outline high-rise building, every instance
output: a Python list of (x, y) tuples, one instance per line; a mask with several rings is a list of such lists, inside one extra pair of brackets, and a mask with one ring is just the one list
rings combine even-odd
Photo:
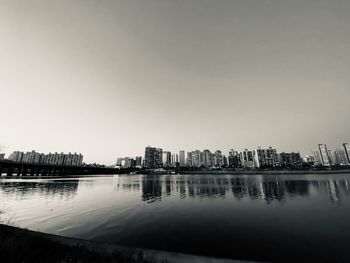
[(232, 149), (229, 152), (228, 161), (228, 165), (231, 167), (241, 167), (241, 163), (240, 156), (239, 152)]
[(174, 153), (174, 154), (171, 155), (171, 163), (172, 167), (178, 167), (179, 165), (179, 155)]
[(186, 166), (191, 167), (193, 167), (192, 154), (192, 152), (187, 152), (186, 165)]
[(224, 165), (223, 160), (223, 156), (221, 151), (220, 150), (216, 150), (218, 151), (215, 151), (214, 156), (214, 166), (217, 167), (222, 167)]
[(278, 159), (277, 150), (270, 147), (267, 149), (263, 149), (259, 147), (258, 148), (255, 152), (256, 163), (258, 166), (259, 167), (265, 168), (266, 167), (274, 167), (278, 166)]
[(135, 162), (136, 167), (140, 168), (142, 165), (142, 157), (141, 156), (137, 156), (136, 155)]
[(203, 163), (204, 161), (204, 160), (203, 156), (201, 156), (201, 151), (197, 150), (196, 150), (192, 152), (192, 167), (200, 167), (202, 163), (202, 158), (203, 158)]
[(331, 165), (331, 161), (329, 156), (329, 152), (326, 145), (324, 144), (318, 144), (318, 148), (321, 160), (321, 164), (326, 166), (330, 166)]
[(347, 158), (347, 161), (350, 165), (350, 145), (347, 143), (343, 143), (343, 147)]
[(204, 166), (208, 168), (213, 166), (213, 154), (209, 151), (211, 150), (204, 150), (203, 155), (204, 153)]
[(240, 158), (242, 167), (248, 168), (252, 168), (256, 167), (255, 160), (255, 152), (247, 149), (246, 149), (240, 153)]
[(144, 163), (144, 167), (147, 168), (156, 168), (156, 148), (154, 147), (146, 147), (145, 150)]
[(301, 167), (303, 163), (300, 153), (296, 153), (292, 152), (293, 153), (287, 153), (283, 152), (278, 154), (279, 164), (280, 166), (287, 167)]
[(17, 151), (14, 152), (9, 155), (9, 160), (15, 161), (16, 162), (33, 163), (37, 164), (60, 165), (66, 165), (77, 166), (82, 165), (83, 159), (83, 155), (81, 154), (76, 154), (78, 153), (73, 154), (69, 153), (69, 154), (60, 153), (59, 155), (56, 151), (56, 153), (50, 153), (48, 154), (40, 153), (33, 151), (25, 153)]
[(162, 167), (162, 163), (163, 151), (161, 148), (157, 148), (148, 146), (148, 147), (145, 148), (144, 165), (145, 168), (153, 169), (156, 168), (160, 168)]
[(156, 166), (157, 168), (161, 168), (163, 165), (162, 160), (163, 150), (160, 148), (156, 148), (156, 159), (155, 157), (156, 162)]
[(185, 167), (186, 165), (185, 155), (185, 151), (183, 150), (182, 149), (179, 153), (179, 166), (181, 167)]
[(15, 151), (13, 152), (9, 155), (8, 160), (10, 160), (16, 162), (22, 162), (23, 157), (24, 153), (25, 152)]
[(343, 148), (337, 148), (333, 153), (334, 164), (339, 165), (349, 165), (349, 164), (345, 149)]
[(163, 167), (168, 168), (172, 166), (172, 155), (170, 151), (164, 151), (162, 154), (162, 161)]
[(320, 154), (319, 150), (313, 150), (312, 153), (314, 157), (314, 165), (322, 165), (321, 155)]
[(228, 159), (224, 154), (223, 156), (223, 167), (227, 167), (228, 165)]

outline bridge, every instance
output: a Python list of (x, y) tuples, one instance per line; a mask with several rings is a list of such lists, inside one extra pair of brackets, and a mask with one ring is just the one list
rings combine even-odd
[(104, 167), (84, 166), (70, 166), (56, 165), (40, 164), (28, 163), (16, 162), (5, 160), (0, 160), (0, 177), (3, 173), (7, 176), (58, 176), (81, 175), (91, 175), (114, 174), (128, 173), (131, 172), (127, 169), (121, 170), (122, 169)]

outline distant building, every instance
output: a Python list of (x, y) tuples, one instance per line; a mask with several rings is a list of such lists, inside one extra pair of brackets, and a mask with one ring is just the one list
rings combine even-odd
[(192, 157), (192, 152), (187, 152), (186, 165), (186, 166), (191, 167), (193, 166)]
[(160, 148), (156, 148), (156, 159), (155, 157), (156, 163), (156, 167), (159, 168), (163, 166), (162, 160), (162, 156), (163, 150)]
[(124, 157), (122, 158), (117, 158), (117, 164), (115, 164), (119, 167), (124, 168), (131, 168), (136, 166), (136, 162), (133, 158), (129, 157)]
[(348, 165), (350, 164), (347, 157), (346, 152), (344, 148), (337, 148), (333, 153), (334, 164), (337, 165)]
[(172, 167), (178, 167), (179, 165), (179, 155), (174, 153), (174, 154), (171, 155), (171, 163)]
[(139, 168), (142, 167), (142, 157), (140, 156), (136, 156), (135, 161), (135, 166)]
[(5, 158), (5, 154), (3, 153), (1, 154), (0, 155), (0, 160), (4, 160)]
[(182, 149), (179, 153), (179, 165), (180, 167), (184, 167), (186, 166), (185, 151), (183, 150)]
[(278, 159), (277, 150), (270, 147), (267, 149), (263, 149), (259, 147), (258, 148), (255, 152), (256, 164), (259, 166), (257, 167), (265, 168), (270, 167), (274, 167), (278, 166)]
[(315, 163), (315, 156), (311, 155), (306, 155), (305, 158), (303, 158), (304, 163), (307, 163), (309, 165), (314, 165)]
[(203, 154), (204, 156), (204, 166), (208, 168), (213, 166), (214, 163), (213, 158), (213, 154), (209, 151), (211, 150), (204, 150)]
[(162, 167), (162, 163), (163, 151), (161, 148), (149, 147), (149, 146), (145, 148), (144, 165), (145, 168), (153, 169)]
[(233, 167), (241, 167), (241, 161), (239, 152), (232, 149), (229, 151), (228, 160), (228, 166)]
[(144, 163), (144, 167), (147, 168), (156, 168), (156, 148), (152, 147), (146, 147), (145, 150)]
[(172, 166), (172, 156), (171, 152), (167, 151), (164, 151), (162, 154), (162, 161), (163, 167), (168, 168)]
[(318, 147), (319, 152), (321, 160), (321, 164), (326, 166), (330, 166), (331, 165), (331, 161), (329, 156), (329, 152), (326, 145), (324, 144), (319, 144)]
[(223, 156), (223, 167), (227, 167), (228, 165), (228, 159), (224, 154)]
[[(337, 148), (332, 154), (333, 155), (332, 159), (333, 157), (334, 163), (332, 164), (337, 165), (346, 165), (347, 163), (347, 159), (345, 153), (342, 149)], [(343, 161), (345, 160), (345, 162)], [(344, 160), (343, 159), (344, 157)]]
[(215, 151), (214, 156), (214, 163), (213, 163), (215, 167), (220, 167), (224, 166), (223, 157), (222, 152), (220, 150), (216, 150), (218, 151)]
[(319, 150), (313, 150), (312, 152), (314, 159), (314, 165), (322, 165), (321, 155), (320, 154)]
[(345, 152), (347, 159), (347, 161), (350, 165), (350, 145), (347, 143), (343, 143), (344, 152)]
[[(192, 167), (200, 167), (202, 162), (201, 161), (201, 151), (197, 150), (196, 150), (192, 152)], [(204, 163), (204, 160), (203, 161)]]
[(51, 153), (47, 154), (35, 152), (33, 149), (33, 151), (25, 153), (17, 151), (15, 151), (11, 153), (8, 159), (12, 161), (18, 162), (29, 163), (40, 164), (57, 165), (78, 166), (82, 165), (83, 161), (83, 155), (81, 154), (73, 153), (75, 154), (70, 153), (66, 154), (62, 153), (58, 154), (57, 152), (55, 153)]
[(296, 153), (292, 152), (293, 153), (287, 153), (283, 152), (278, 154), (279, 164), (280, 166), (285, 167), (301, 167), (303, 163), (300, 153)]
[(252, 168), (256, 167), (255, 154), (256, 153), (247, 149), (246, 149), (241, 152), (240, 153), (240, 158), (242, 167), (247, 168)]
[(333, 152), (330, 150), (328, 150), (328, 156), (330, 164), (333, 165), (335, 164), (335, 157), (334, 152)]

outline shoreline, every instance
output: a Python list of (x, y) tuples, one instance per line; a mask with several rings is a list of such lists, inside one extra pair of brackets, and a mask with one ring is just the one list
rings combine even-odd
[(254, 262), (252, 261), (236, 260), (220, 258), (216, 258), (172, 252), (154, 250), (150, 249), (146, 249), (125, 247), (107, 243), (103, 243), (61, 236), (39, 232), (2, 224), (0, 224), (0, 251), (2, 258), (6, 259), (6, 262), (82, 262), (90, 263), (95, 262), (127, 262), (154, 263), (158, 262), (189, 263), (227, 263)]
[(62, 179), (82, 178), (95, 177), (110, 177), (116, 175), (170, 175), (198, 175), (202, 174), (207, 175), (292, 175), (315, 174), (350, 174), (350, 169), (321, 170), (228, 170), (224, 169), (222, 170), (207, 170), (169, 171), (153, 171), (151, 170), (137, 171), (137, 173), (130, 173), (108, 174), (101, 174), (79, 175), (50, 176), (12, 176), (0, 175), (0, 180), (5, 179)]
[(238, 175), (281, 175), (302, 174), (349, 174), (350, 176), (350, 169), (345, 169), (343, 170), (231, 170), (233, 171), (227, 170), (214, 170), (192, 171), (182, 171), (178, 174), (213, 174), (213, 175), (217, 174)]

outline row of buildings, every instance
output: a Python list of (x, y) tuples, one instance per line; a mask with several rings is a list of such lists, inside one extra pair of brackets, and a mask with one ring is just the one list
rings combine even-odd
[(50, 154), (39, 153), (33, 150), (34, 151), (28, 152), (15, 151), (9, 155), (8, 160), (16, 162), (26, 163), (43, 164), (54, 165), (77, 166), (81, 166), (83, 163), (83, 154), (71, 153), (66, 154), (62, 153), (48, 153)]
[(117, 158), (117, 162), (116, 165), (117, 167), (128, 168), (134, 167), (138, 168), (142, 168), (142, 158), (141, 156), (137, 156), (135, 159), (131, 157)]
[(343, 143), (341, 147), (338, 147), (333, 151), (329, 149), (328, 148), (326, 144), (319, 144), (317, 148), (317, 149), (312, 152), (312, 155), (306, 156), (306, 161), (309, 161), (315, 163), (315, 165), (331, 166), (334, 165), (350, 165), (350, 145), (347, 143)]
[(126, 168), (135, 167), (142, 167), (150, 169), (178, 167), (209, 168), (221, 168), (225, 167), (254, 169), (255, 168), (262, 168), (285, 167), (295, 168), (307, 165), (312, 166), (350, 165), (350, 146), (345, 143), (334, 151), (330, 151), (325, 144), (319, 144), (317, 150), (314, 151), (312, 155), (308, 155), (304, 158), (297, 152), (282, 152), (278, 153), (276, 149), (271, 147), (267, 148), (258, 147), (252, 150), (245, 149), (242, 151), (238, 151), (231, 149), (226, 157), (219, 149), (212, 153), (209, 149), (203, 151), (197, 150), (185, 152), (183, 149), (178, 153), (172, 153), (161, 148), (147, 146), (145, 150), (143, 161), (141, 155), (135, 158), (127, 157), (117, 159), (117, 166)]
[(143, 165), (146, 168), (158, 168), (181, 167), (212, 168), (233, 167), (238, 168), (242, 167), (247, 168), (254, 168), (275, 167), (283, 164), (283, 166), (302, 166), (302, 160), (299, 153), (285, 153), (277, 154), (277, 150), (272, 148), (263, 149), (260, 147), (254, 150), (250, 150), (246, 149), (240, 152), (233, 150), (233, 149), (229, 151), (228, 156), (224, 155), (219, 149), (213, 152), (207, 149), (203, 151), (197, 150), (186, 152), (182, 150), (177, 154), (173, 154), (168, 151), (164, 151), (160, 148), (150, 147), (146, 147)]
[(123, 168), (138, 167), (142, 167), (150, 169), (179, 167), (208, 168), (234, 167), (236, 168), (258, 168), (282, 166), (289, 167), (302, 166), (302, 159), (299, 153), (277, 153), (276, 149), (271, 148), (263, 149), (259, 147), (255, 150), (250, 150), (246, 149), (240, 152), (234, 150), (230, 150), (228, 156), (225, 155), (219, 150), (212, 152), (208, 150), (201, 151), (197, 150), (186, 152), (182, 150), (177, 153), (172, 153), (169, 151), (165, 151), (161, 148), (147, 146), (145, 149), (145, 154), (143, 160), (141, 156), (136, 157), (135, 159), (130, 157), (120, 158), (117, 159), (117, 166)]

